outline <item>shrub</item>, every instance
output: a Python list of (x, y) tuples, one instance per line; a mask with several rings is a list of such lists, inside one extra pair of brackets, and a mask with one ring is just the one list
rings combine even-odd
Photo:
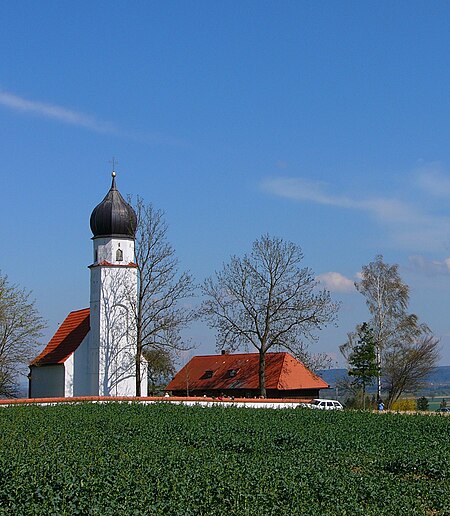
[(426, 397), (422, 396), (423, 397), (418, 398), (416, 402), (417, 406), (417, 410), (423, 411), (427, 411), (429, 407), (428, 399)]
[(399, 399), (392, 404), (392, 410), (397, 411), (415, 411), (416, 409), (416, 401), (413, 399), (409, 399), (401, 398), (403, 399)]

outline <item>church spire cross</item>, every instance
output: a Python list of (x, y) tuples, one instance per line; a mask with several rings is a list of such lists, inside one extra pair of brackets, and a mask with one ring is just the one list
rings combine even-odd
[(115, 166), (120, 163), (118, 161), (113, 155), (112, 160), (111, 160), (108, 162), (112, 164), (112, 173), (115, 174)]

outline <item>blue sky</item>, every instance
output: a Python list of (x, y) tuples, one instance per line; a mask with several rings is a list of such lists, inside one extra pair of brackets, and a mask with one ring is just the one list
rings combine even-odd
[[(199, 284), (231, 256), (249, 251), (252, 241), (267, 232), (301, 245), (305, 262), (342, 304), (337, 327), (326, 328), (311, 350), (329, 352), (341, 366), (338, 347), (356, 324), (368, 318), (363, 297), (352, 288), (359, 271), (378, 254), (399, 265), (402, 277), (411, 287), (410, 309), (441, 338), (441, 365), (450, 365), (450, 278), (449, 55), (449, 3), (434, 1), (363, 2), (261, 1), (203, 2), (91, 1), (4, 2), (0, 4), (0, 115), (2, 254), (0, 269), (14, 282), (32, 291), (40, 311), (49, 324), (48, 339), (70, 310), (88, 307), (91, 249), (89, 215), (110, 187), (111, 157), (118, 157), (117, 182), (122, 194), (138, 194), (166, 212), (170, 238), (183, 268), (191, 270)], [(214, 335), (200, 322), (189, 333), (199, 353), (215, 352)]]

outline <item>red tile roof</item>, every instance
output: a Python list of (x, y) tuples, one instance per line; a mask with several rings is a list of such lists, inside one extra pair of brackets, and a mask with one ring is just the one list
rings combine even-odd
[(60, 326), (50, 341), (42, 352), (32, 361), (30, 365), (38, 366), (52, 364), (60, 364), (65, 362), (81, 343), (90, 329), (90, 308), (80, 310), (71, 312)]
[[(259, 389), (259, 353), (246, 353), (244, 354), (236, 354), (197, 356), (192, 358), (176, 375), (166, 388), (169, 392), (186, 390), (187, 383), (190, 391), (216, 389), (220, 390), (233, 389)], [(274, 389), (284, 391), (303, 389), (322, 389), (330, 387), (327, 383), (312, 372), (302, 363), (286, 352), (266, 353), (266, 389)]]
[(137, 264), (133, 262), (129, 262), (128, 264), (117, 264), (119, 263), (114, 264), (105, 260), (101, 261), (101, 262), (90, 265), (89, 264), (89, 268), (94, 268), (99, 266), (118, 267), (125, 267), (138, 268)]

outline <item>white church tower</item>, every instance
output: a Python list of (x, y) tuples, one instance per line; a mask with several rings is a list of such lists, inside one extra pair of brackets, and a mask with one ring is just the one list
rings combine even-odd
[[(115, 172), (112, 172), (112, 186), (104, 199), (94, 209), (90, 218), (90, 225), (93, 235), (93, 262), (90, 266), (90, 308), (73, 311), (67, 316), (45, 348), (30, 364), (29, 385), (29, 396), (34, 398), (45, 397), (124, 396), (134, 396), (136, 391), (136, 340), (137, 266), (135, 262), (135, 238), (137, 219), (134, 210), (123, 198), (116, 187)], [(145, 360), (141, 356), (141, 395), (147, 395), (147, 369)]]
[(137, 267), (134, 262), (135, 256), (134, 242), (137, 223), (136, 215), (133, 209), (123, 198), (116, 187), (115, 172), (113, 172), (111, 188), (101, 203), (93, 209), (90, 219), (90, 225), (93, 236), (93, 264), (89, 267), (91, 272), (90, 295), (90, 331), (88, 340), (86, 378), (90, 395), (109, 396), (134, 396), (136, 383), (135, 378), (136, 330), (135, 312), (137, 296)]

